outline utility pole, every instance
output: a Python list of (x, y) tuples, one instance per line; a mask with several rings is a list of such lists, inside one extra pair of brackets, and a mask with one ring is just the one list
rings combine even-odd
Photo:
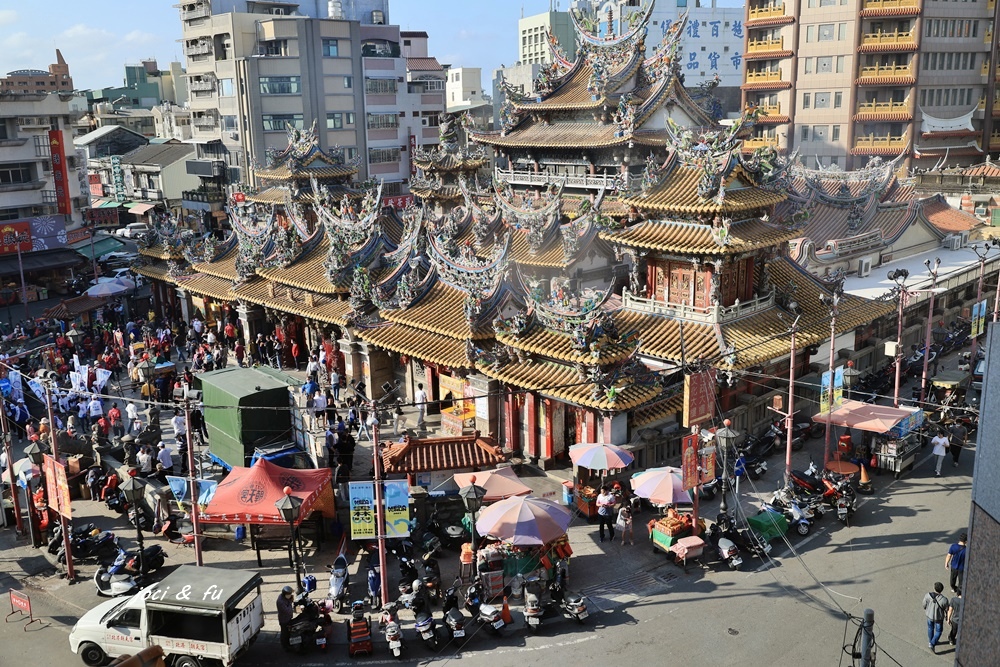
[(873, 655), (874, 641), (873, 629), (874, 621), (874, 610), (866, 608), (861, 626), (861, 667), (873, 667), (875, 663)]
[(198, 501), (198, 492), (195, 474), (195, 460), (191, 427), (191, 416), (189, 388), (185, 382), (184, 387), (184, 394), (185, 400), (184, 405), (187, 452), (189, 492), (191, 496), (191, 515), (194, 534), (194, 547), (197, 566), (203, 566), (203, 561), (201, 542), (201, 535)]
[[(66, 577), (71, 583), (75, 581), (75, 572), (73, 561), (71, 546), (70, 531), (67, 520), (63, 513), (59, 512), (59, 517), (64, 545), (67, 566)], [(45, 397), (50, 428), (49, 433), (51, 454), (57, 465), (59, 465), (59, 459), (55, 426), (56, 422), (54, 416), (52, 405), (50, 384), (46, 381), (45, 386)], [(51, 503), (57, 499), (50, 499)]]
[[(16, 530), (19, 535), (24, 535), (24, 529), (20, 506), (17, 493), (17, 487), (14, 472), (14, 462), (11, 443), (12, 438), (6, 413), (6, 407), (4, 399), (0, 396), (0, 430), (2, 430), (3, 445), (7, 460), (7, 467), (11, 492), (11, 498), (13, 505), (16, 523)], [(50, 434), (52, 427), (50, 420)]]
[(928, 317), (926, 330), (922, 374), (920, 392), (920, 407), (923, 408), (928, 388), (928, 367), (931, 350), (931, 332), (936, 291), (938, 276), (938, 271), (940, 264), (940, 258), (936, 258), (933, 265), (929, 259), (924, 262), (932, 279), (929, 302)]
[(375, 423), (372, 425), (374, 476), (376, 515), (376, 539), (378, 546), (378, 553), (379, 557), (381, 601), (383, 606), (389, 603), (385, 538), (385, 509), (383, 505), (384, 495), (382, 473), (382, 459), (380, 449), (380, 432), (377, 414), (378, 404), (374, 399), (370, 404), (371, 414), (375, 416)]

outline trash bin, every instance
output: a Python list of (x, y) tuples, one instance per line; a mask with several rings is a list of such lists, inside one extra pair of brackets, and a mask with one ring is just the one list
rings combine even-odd
[(574, 482), (567, 480), (562, 483), (563, 488), (562, 503), (567, 506), (571, 506), (574, 501)]

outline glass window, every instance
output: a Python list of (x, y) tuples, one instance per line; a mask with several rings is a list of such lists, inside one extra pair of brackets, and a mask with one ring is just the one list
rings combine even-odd
[(264, 131), (286, 131), (286, 123), (291, 125), (295, 129), (303, 129), (303, 114), (264, 114), (262, 117)]
[(814, 96), (814, 108), (829, 108), (830, 106), (831, 94), (828, 92), (816, 92)]
[(948, 20), (948, 34), (947, 36), (951, 37), (955, 36), (956, 20)]
[(819, 6), (821, 7), (834, 6), (837, 4), (837, 0), (820, 0), (819, 2)]
[(802, 100), (802, 109), (809, 109), (811, 105), (811, 93), (803, 93)]
[(800, 130), (800, 141), (809, 141), (809, 126), (803, 125)]
[(354, 125), (355, 123), (355, 113), (353, 112), (348, 112), (347, 111), (345, 120), (347, 125)]
[(345, 159), (349, 161), (356, 159), (358, 155), (358, 151), (356, 147), (346, 147), (344, 149), (345, 155)]
[(838, 23), (838, 35), (837, 39), (840, 41), (846, 40), (847, 30), (847, 23)]
[(349, 89), (353, 88), (353, 77), (351, 76), (348, 76), (344, 77), (344, 88)]
[(396, 147), (389, 148), (368, 148), (368, 159), (369, 163), (374, 164), (391, 163), (400, 161), (400, 149)]
[(389, 113), (368, 113), (366, 116), (366, 125), (368, 129), (394, 129), (398, 127), (398, 115)]
[(933, 21), (929, 20), (925, 20), (925, 37), (930, 37), (932, 29)]
[(927, 90), (925, 89), (921, 89), (919, 95), (919, 103), (921, 107), (926, 106)]
[(972, 21), (972, 33), (971, 33), (973, 38), (978, 37), (978, 21), (973, 20), (975, 21)]
[(7, 164), (0, 164), (0, 185), (28, 183), (32, 181), (32, 174), (31, 163), (9, 163)]
[(831, 141), (838, 141), (840, 138), (840, 125), (834, 125), (831, 129)]
[(219, 79), (218, 82), (219, 97), (232, 97), (234, 94), (234, 79)]
[(806, 29), (806, 43), (815, 41), (815, 32), (816, 26), (812, 25), (808, 25)]
[(933, 106), (941, 106), (942, 93), (941, 89), (936, 89), (934, 97), (935, 99)]
[(813, 58), (804, 58), (804, 74), (811, 74), (813, 70)]
[(935, 19), (931, 23), (933, 24), (932, 37), (936, 37), (940, 36), (940, 21)]
[(828, 130), (828, 126), (824, 125), (813, 126), (813, 141), (825, 141), (827, 137)]
[(820, 24), (818, 28), (818, 41), (830, 41), (834, 40), (834, 24)]
[(837, 109), (842, 107), (843, 96), (843, 92), (835, 92), (834, 95), (833, 108)]
[(301, 94), (300, 76), (268, 76), (266, 77), (259, 77), (260, 93), (263, 95), (280, 95)]
[(326, 128), (329, 130), (343, 129), (343, 114), (338, 112), (334, 113), (327, 113), (326, 120)]
[(943, 69), (950, 70), (954, 69), (953, 64), (953, 56), (954, 54), (950, 52), (946, 54), (946, 65)]
[(397, 91), (397, 83), (396, 79), (377, 79), (365, 78), (365, 92), (371, 94), (395, 94)]
[(337, 39), (322, 39), (322, 55), (325, 57), (339, 57), (339, 43)]
[(833, 62), (833, 56), (826, 56), (824, 57), (817, 57), (816, 72), (819, 73), (828, 73), (832, 72)]
[(843, 73), (845, 66), (845, 56), (836, 56), (836, 73)]
[(237, 131), (237, 119), (235, 115), (222, 115), (221, 117), (222, 131)]

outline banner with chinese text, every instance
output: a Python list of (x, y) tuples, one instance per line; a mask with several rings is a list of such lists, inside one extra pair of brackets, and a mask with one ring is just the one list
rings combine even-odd
[(71, 193), (63, 134), (61, 130), (49, 130), (49, 138), (50, 154), (52, 166), (52, 175), (59, 214), (66, 215), (72, 215), (72, 208)]
[(689, 490), (699, 485), (699, 456), (698, 451), (699, 437), (696, 433), (682, 438), (682, 485), (685, 490)]
[(43, 463), (49, 506), (54, 509), (65, 518), (71, 519), (71, 509), (70, 494), (65, 467), (49, 454), (45, 454)]
[(716, 398), (716, 372), (714, 368), (705, 371), (684, 376), (683, 426), (688, 427), (711, 420), (713, 416)]

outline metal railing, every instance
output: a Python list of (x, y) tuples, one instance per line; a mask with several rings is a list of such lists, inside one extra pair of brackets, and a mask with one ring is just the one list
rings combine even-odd
[(901, 102), (890, 101), (884, 102), (871, 101), (873, 102), (862, 102), (858, 104), (857, 113), (908, 113), (909, 104), (908, 99)]
[(697, 322), (710, 323), (717, 323), (738, 319), (769, 308), (773, 307), (775, 295), (773, 291), (764, 296), (742, 303), (737, 300), (730, 308), (718, 304), (706, 307), (696, 307), (681, 303), (675, 303), (633, 296), (626, 287), (623, 291), (622, 302), (624, 307), (634, 310)]
[(189, 56), (208, 55), (212, 53), (212, 45), (208, 42), (201, 42), (185, 46), (185, 54)]
[(862, 36), (862, 45), (870, 45), (893, 44), (908, 45), (915, 44), (915, 31), (898, 31), (886, 32), (867, 33)]
[(780, 82), (782, 79), (780, 68), (775, 70), (747, 70), (746, 75), (746, 83), (773, 82)]
[(611, 188), (617, 186), (627, 189), (629, 185), (629, 175), (618, 173), (614, 174), (586, 175), (568, 175), (537, 173), (531, 170), (505, 170), (496, 168), (496, 178), (500, 180), (515, 184), (528, 185), (543, 185), (551, 183), (564, 183), (569, 187), (579, 187), (596, 189)]
[(181, 19), (185, 21), (209, 17), (212, 15), (210, 5), (204, 4), (198, 4), (195, 8), (187, 11), (181, 10)]
[(870, 135), (857, 137), (855, 143), (855, 148), (866, 148), (871, 149), (886, 148), (893, 149), (897, 148), (901, 149), (905, 149), (908, 143), (907, 135), (894, 136), (892, 135), (882, 135), (868, 134)]
[(779, 37), (750, 40), (747, 43), (747, 53), (775, 51), (780, 51), (783, 47), (783, 37)]
[(864, 3), (863, 9), (876, 9), (899, 8), (910, 8), (919, 9), (919, 0), (866, 0)]
[(744, 140), (742, 146), (746, 149), (753, 149), (771, 146), (775, 148), (779, 148), (779, 145), (777, 137), (751, 137)]

